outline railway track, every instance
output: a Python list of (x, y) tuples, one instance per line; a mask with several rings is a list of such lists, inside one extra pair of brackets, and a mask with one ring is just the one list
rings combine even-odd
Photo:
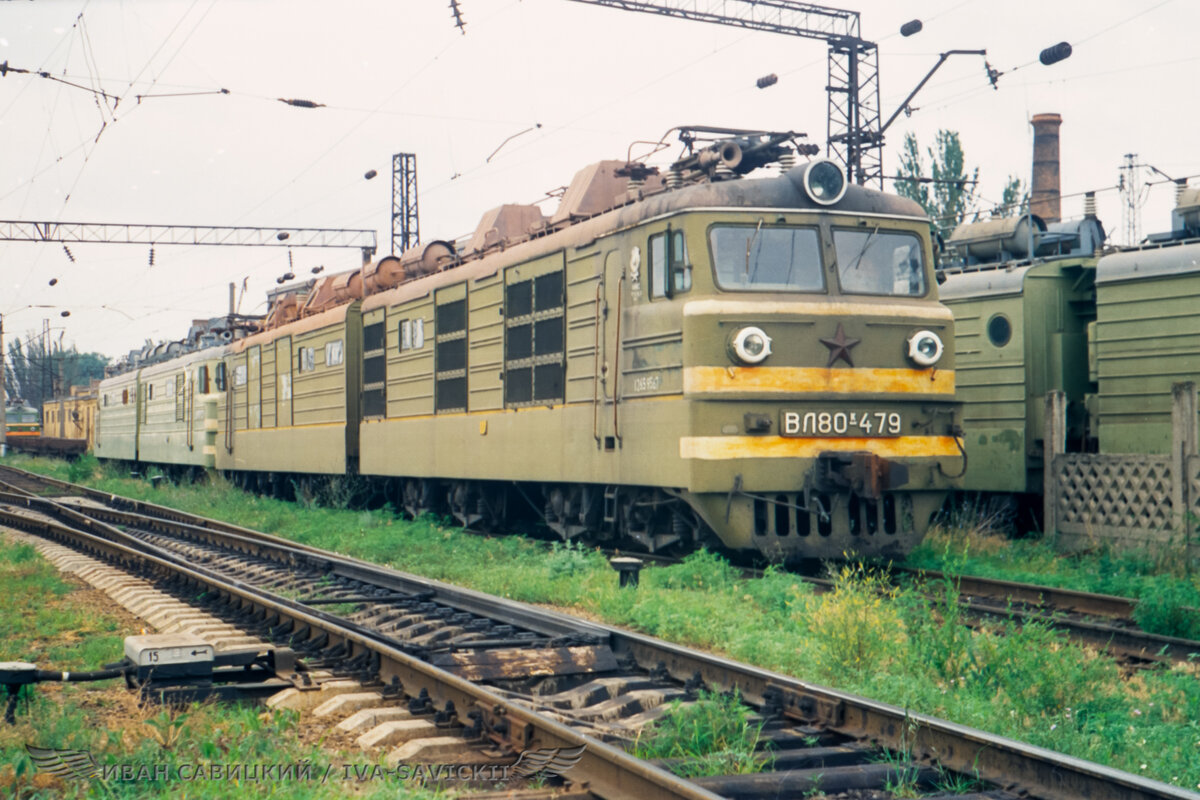
[[(1128, 667), (1137, 668), (1163, 663), (1190, 663), (1200, 657), (1200, 642), (1142, 631), (1132, 619), (1137, 602), (1129, 598), (975, 576), (949, 575), (933, 570), (892, 567), (892, 573), (935, 595), (941, 594), (937, 582), (950, 581), (955, 585), (964, 614), (981, 623), (1001, 619), (1042, 623), (1063, 631), (1075, 641), (1121, 659)], [(200, 525), (210, 529), (246, 534), (239, 526), (197, 517), (165, 507), (125, 498), (116, 498), (99, 491), (8, 467), (0, 467), (0, 482), (39, 495), (67, 495), (88, 497), (99, 503), (141, 512), (149, 516)], [(638, 554), (643, 561), (661, 566), (680, 562), (677, 558)], [(807, 581), (821, 590), (832, 588), (832, 581), (806, 576)], [(761, 570), (743, 568), (747, 576), (761, 576)]]
[[(1197, 796), (1160, 783), (646, 637), (405, 574), (238, 527), (65, 484), (22, 476), (17, 487), (6, 469), (0, 500), (0, 521), (174, 586), (179, 596), (202, 596), (208, 605), (252, 633), (300, 656), (292, 680), (299, 691), (320, 691), (322, 681), (354, 676), (434, 727), (487, 754), (513, 754), (531, 747), (586, 748), (568, 777), (599, 797), (778, 797), (898, 785), (935, 786), (949, 774), (986, 782), (988, 797), (1176, 798)], [(632, 758), (623, 748), (672, 701), (693, 702), (700, 691), (737, 692), (763, 722), (763, 739), (773, 747), (774, 758), (758, 773), (686, 780), (657, 765)]]

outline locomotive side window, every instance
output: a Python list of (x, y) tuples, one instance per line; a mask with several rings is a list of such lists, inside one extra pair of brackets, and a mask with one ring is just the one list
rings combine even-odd
[(833, 233), (841, 288), (844, 293), (901, 296), (922, 296), (926, 294), (925, 269), (921, 239), (915, 234), (875, 230), (850, 230), (834, 229)]
[(343, 341), (339, 339), (334, 341), (328, 342), (325, 346), (325, 360), (326, 366), (333, 366), (340, 365), (343, 361)]
[(207, 365), (201, 365), (197, 371), (197, 379), (198, 391), (202, 394), (206, 394), (210, 392), (209, 383), (209, 374)]
[(760, 221), (758, 225), (717, 225), (710, 228), (709, 237), (717, 283), (721, 289), (741, 291), (822, 291), (824, 287), (818, 231), (814, 228), (780, 227), (764, 227)]
[(409, 320), (401, 320), (398, 327), (399, 347), (401, 351), (413, 350), (422, 348), (424, 343), (424, 322), (423, 317)]
[(650, 283), (651, 297), (668, 297), (687, 291), (691, 288), (691, 266), (688, 261), (685, 238), (682, 231), (669, 231), (649, 237), (648, 248), (650, 263)]
[(227, 380), (227, 368), (225, 362), (219, 362), (216, 367), (215, 381), (217, 390), (222, 391), (226, 390)]
[(988, 337), (993, 346), (999, 348), (1008, 344), (1011, 339), (1012, 333), (1012, 329), (1011, 324), (1008, 319), (1004, 314), (996, 314), (989, 321), (987, 325), (987, 331)]
[(315, 348), (310, 347), (306, 348), (299, 348), (297, 351), (297, 372), (307, 372), (315, 370)]

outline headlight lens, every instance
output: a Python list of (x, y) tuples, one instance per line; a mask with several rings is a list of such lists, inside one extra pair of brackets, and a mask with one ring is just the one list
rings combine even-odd
[(805, 172), (803, 182), (805, 191), (811, 200), (821, 205), (831, 205), (839, 201), (844, 196), (847, 187), (846, 176), (841, 166), (832, 161), (825, 159), (813, 161)]
[(909, 358), (917, 364), (923, 367), (931, 366), (938, 362), (944, 351), (944, 344), (936, 333), (926, 330), (921, 330), (912, 335), (907, 341)]
[(758, 364), (767, 358), (771, 353), (771, 339), (764, 331), (757, 327), (747, 327), (739, 330), (732, 339), (731, 345), (734, 357), (746, 364)]

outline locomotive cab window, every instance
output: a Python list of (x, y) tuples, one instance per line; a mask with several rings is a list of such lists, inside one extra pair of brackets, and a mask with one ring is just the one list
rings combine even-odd
[(893, 231), (882, 231), (877, 227), (871, 230), (859, 229), (852, 230), (834, 229), (833, 236), (838, 266), (837, 270), (842, 291), (846, 293), (917, 297), (927, 294), (922, 241), (916, 234)]
[(668, 231), (650, 236), (648, 243), (648, 250), (650, 262), (650, 293), (653, 298), (670, 297), (677, 293), (687, 292), (691, 287), (691, 266), (688, 260), (685, 238), (682, 231)]
[(818, 231), (814, 228), (765, 226), (760, 219), (757, 225), (715, 225), (708, 231), (717, 284), (721, 289), (737, 291), (824, 291)]

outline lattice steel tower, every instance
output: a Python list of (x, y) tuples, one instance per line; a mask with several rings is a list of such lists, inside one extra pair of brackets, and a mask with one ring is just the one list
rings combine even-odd
[(1136, 246), (1141, 240), (1140, 212), (1141, 202), (1141, 182), (1139, 178), (1140, 165), (1137, 161), (1137, 154), (1129, 153), (1124, 156), (1125, 161), (1120, 170), (1119, 186), (1122, 203), (1122, 225), (1125, 236), (1125, 243), (1130, 246)]
[(417, 187), (416, 155), (411, 153), (398, 153), (393, 156), (392, 215), (392, 253), (399, 254), (419, 243), (419, 225)]
[(860, 38), (860, 13), (790, 0), (642, 0), (574, 0), (585, 3), (749, 29), (822, 40), (828, 43), (828, 100), (827, 153), (845, 165), (849, 179), (860, 184), (872, 182), (882, 188), (882, 135), (879, 90), (878, 50), (876, 44)]

